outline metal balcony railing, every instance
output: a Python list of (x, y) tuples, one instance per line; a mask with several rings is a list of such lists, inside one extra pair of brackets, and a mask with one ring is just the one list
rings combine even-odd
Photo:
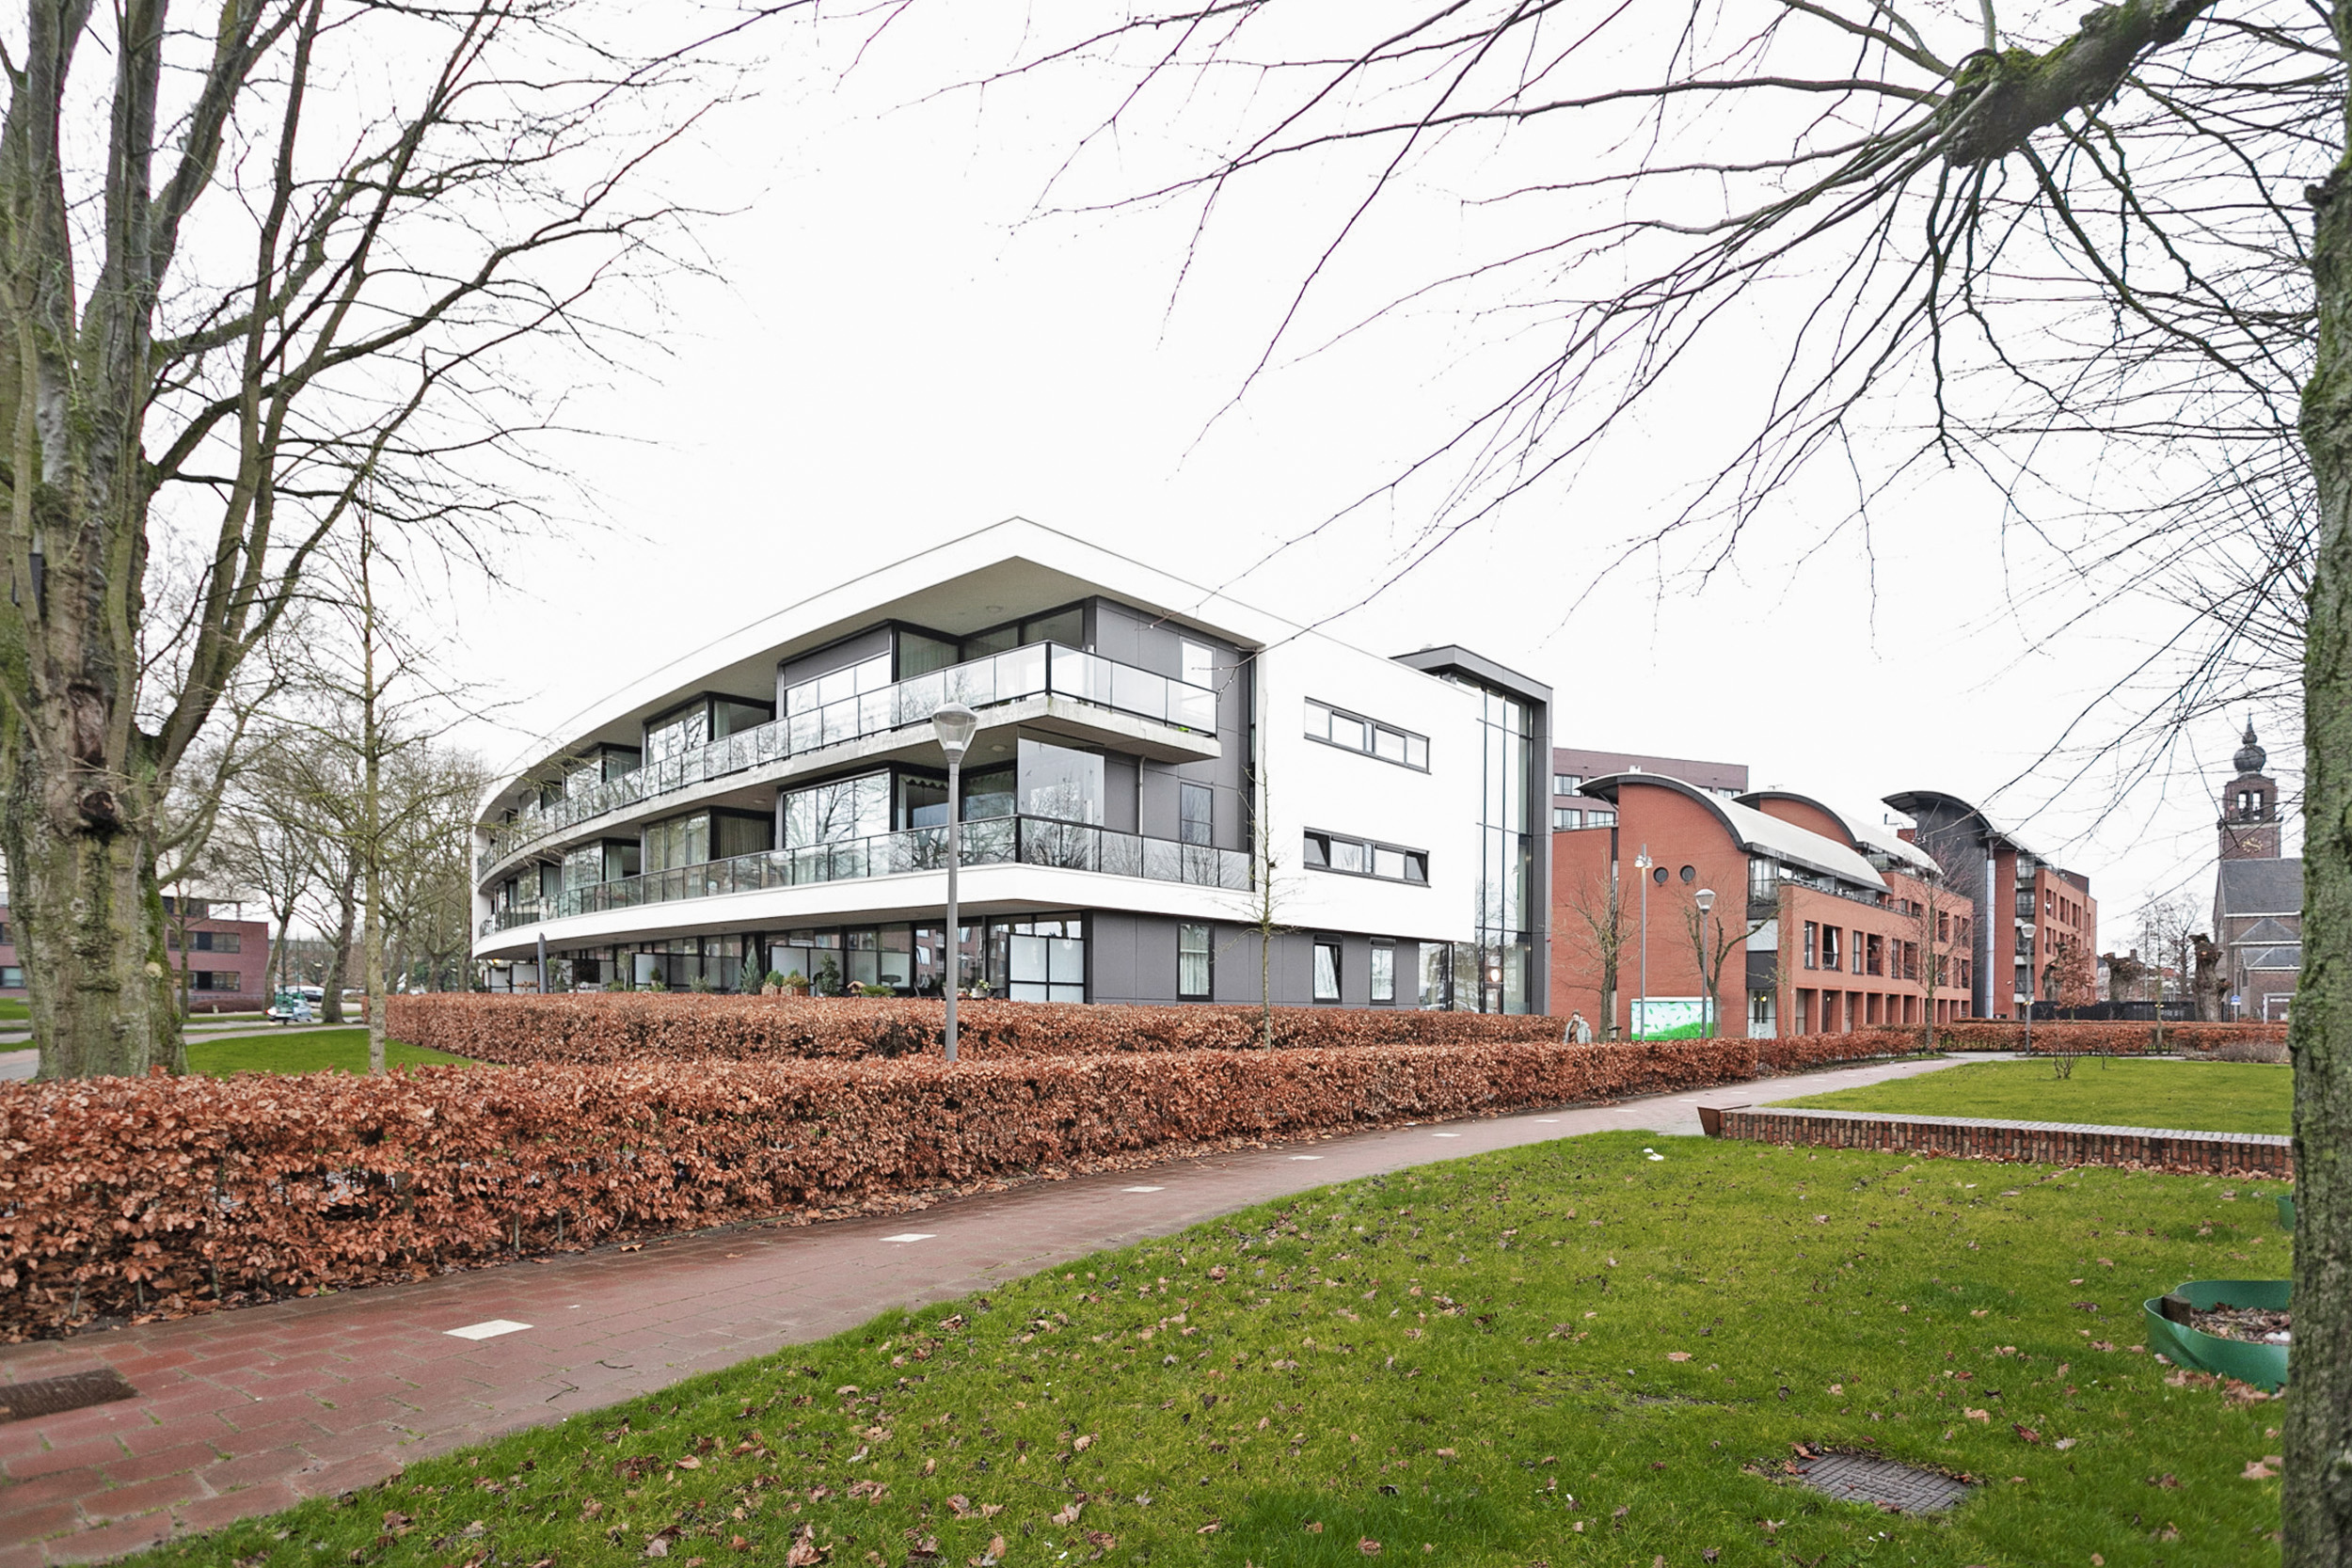
[(587, 785), (495, 830), (476, 866), (478, 876), (537, 841), (583, 821), (713, 779), (924, 721), (950, 700), (979, 710), (1037, 695), (1054, 695), (1202, 733), (1215, 732), (1216, 691), (1057, 643), (1037, 643), (900, 681), (885, 688), (784, 717), (674, 756), (649, 760), (633, 772)]
[[(945, 868), (945, 828), (918, 829), (826, 845), (772, 850), (565, 890), (549, 905), (500, 911), (480, 924), (481, 936), (568, 916), (770, 889), (938, 870)], [(961, 865), (1029, 864), (1247, 892), (1254, 885), (1249, 853), (1177, 842), (1041, 817), (1010, 816), (961, 824)]]

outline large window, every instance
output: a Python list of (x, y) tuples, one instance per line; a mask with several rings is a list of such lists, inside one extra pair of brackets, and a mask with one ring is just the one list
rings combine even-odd
[(1778, 863), (1768, 857), (1758, 856), (1751, 859), (1749, 863), (1750, 888), (1748, 895), (1751, 901), (1768, 902), (1776, 899), (1778, 885)]
[(689, 707), (656, 719), (646, 724), (644, 755), (647, 763), (657, 763), (706, 745), (709, 739), (709, 716), (707, 704), (699, 700)]
[(999, 949), (993, 956), (992, 970), (1005, 976), (1006, 994), (1013, 1001), (1048, 1002), (1081, 1002), (1085, 1001), (1086, 956), (1083, 916), (1073, 915), (991, 923), (991, 943)]
[(1552, 824), (1554, 831), (1568, 831), (1580, 829), (1583, 826), (1583, 813), (1577, 809), (1554, 807), (1552, 814)]
[(1186, 845), (1209, 846), (1214, 844), (1214, 791), (1208, 784), (1182, 781), (1179, 786), (1180, 842)]
[(1341, 999), (1342, 945), (1338, 938), (1319, 938), (1315, 940), (1313, 947), (1312, 996), (1316, 1003), (1338, 1003)]
[(1552, 774), (1552, 794), (1559, 796), (1575, 795), (1581, 788), (1583, 780), (1581, 775), (1556, 773)]
[(1309, 737), (1424, 771), (1428, 768), (1428, 742), (1426, 737), (1309, 699), (1305, 705), (1305, 732)]
[(1840, 967), (1840, 944), (1841, 929), (1836, 927), (1824, 926), (1821, 930), (1820, 958), (1822, 968), (1835, 971)]
[[(888, 832), (891, 828), (890, 775), (880, 771), (792, 790), (786, 795), (783, 814), (784, 847), (796, 849), (820, 845), (844, 843)], [(652, 864), (648, 843), (648, 870), (657, 868)]]
[(1818, 968), (1820, 960), (1820, 929), (1818, 922), (1804, 922), (1803, 934), (1803, 967), (1809, 970)]
[(1098, 824), (1104, 820), (1104, 763), (1100, 754), (1024, 739), (1019, 744), (1020, 814), (1061, 821)]
[(709, 860), (709, 814), (697, 813), (647, 824), (642, 832), (644, 867), (649, 873), (705, 863)]
[(1586, 825), (1593, 827), (1613, 826), (1616, 823), (1616, 812), (1613, 809), (1588, 811), (1586, 815)]
[(236, 992), (242, 989), (239, 972), (194, 971), (191, 974), (191, 989), (200, 992)]
[(1396, 950), (1393, 942), (1376, 939), (1371, 946), (1369, 966), (1370, 998), (1374, 1004), (1392, 1004), (1395, 1000), (1395, 965)]
[(1212, 992), (1213, 960), (1210, 925), (1204, 923), (1183, 922), (1178, 925), (1178, 996), (1185, 1000), (1207, 1000)]

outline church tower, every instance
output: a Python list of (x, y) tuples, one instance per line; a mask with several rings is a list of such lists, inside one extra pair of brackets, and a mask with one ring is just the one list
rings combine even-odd
[(2218, 825), (2220, 859), (2224, 861), (2278, 860), (2281, 854), (2281, 828), (2277, 814), (2277, 783), (2264, 772), (2267, 758), (2249, 721), (2233, 760), (2238, 774), (2225, 788)]

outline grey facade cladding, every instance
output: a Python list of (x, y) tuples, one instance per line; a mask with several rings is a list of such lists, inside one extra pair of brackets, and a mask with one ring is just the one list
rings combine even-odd
[(1213, 685), (1217, 693), (1216, 733), (1222, 753), (1215, 759), (1176, 764), (1136, 760), (1136, 822), (1131, 829), (1152, 838), (1180, 839), (1181, 784), (1206, 784), (1213, 790), (1213, 843), (1216, 847), (1240, 850), (1249, 848), (1249, 735), (1254, 668), (1250, 657), (1229, 642), (1100, 596), (1087, 606), (1089, 637), (1098, 656), (1176, 678), (1184, 676), (1184, 644), (1188, 641), (1211, 649)]
[[(1096, 911), (1088, 912), (1089, 998), (1091, 1002), (1165, 1005), (1178, 1003), (1178, 919), (1168, 916)], [(1258, 931), (1250, 926), (1211, 921), (1211, 1003), (1251, 1006), (1263, 1001)], [(1311, 995), (1313, 955), (1317, 933), (1283, 930), (1275, 934), (1272, 961), (1264, 981), (1276, 1006), (1335, 1006), (1315, 1003)], [(1340, 1006), (1371, 1007), (1371, 965), (1375, 938), (1364, 933), (1339, 934), (1342, 949)], [(1395, 1006), (1413, 1011), (1418, 1006), (1418, 975), (1407, 955), (1416, 951), (1414, 938), (1396, 938)]]

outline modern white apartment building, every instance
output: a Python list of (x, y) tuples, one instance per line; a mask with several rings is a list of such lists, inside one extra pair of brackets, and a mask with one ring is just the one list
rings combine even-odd
[[(1384, 658), (1056, 531), (1016, 518), (796, 603), (639, 681), (576, 722), (567, 740), (496, 788), (477, 819), (477, 952), (495, 990), (648, 985), (753, 990), (770, 971), (804, 975), (822, 992), (862, 985), (934, 995), (948, 982), (1018, 1001), (1256, 1002), (1261, 996), (1260, 930), (1272, 911), (1271, 989), (1279, 1004), (1544, 1011), (1548, 996), (1549, 689), (1455, 646)], [(946, 770), (928, 718), (950, 698), (976, 709), (982, 726), (961, 768), (960, 928), (952, 956), (944, 925)]]

